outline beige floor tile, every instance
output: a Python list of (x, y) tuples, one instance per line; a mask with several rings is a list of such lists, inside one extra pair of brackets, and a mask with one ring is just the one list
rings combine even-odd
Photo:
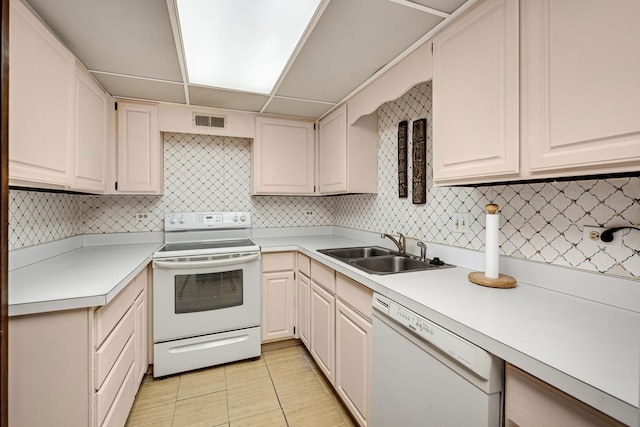
[(179, 400), (224, 390), (226, 389), (225, 368), (222, 366), (186, 373), (181, 375), (178, 391), (177, 398)]
[(274, 410), (230, 422), (230, 427), (253, 427), (257, 426), (264, 427), (287, 427), (287, 424), (281, 408)]
[(263, 344), (262, 343), (261, 350), (263, 354), (270, 351), (293, 346), (300, 346), (300, 341), (293, 339), (283, 340), (269, 343)]
[(289, 347), (265, 353), (265, 361), (271, 375), (278, 375), (282, 373), (287, 374), (302, 372), (313, 370), (312, 369), (301, 348), (299, 346), (295, 347)]
[(245, 383), (242, 387), (238, 386), (227, 389), (227, 396), (229, 415), (229, 420), (237, 420), (276, 409), (281, 407), (272, 382), (270, 378), (263, 378), (250, 383)]
[(175, 403), (177, 395), (180, 379), (179, 375), (168, 378), (143, 382), (136, 396), (132, 410), (134, 411)]
[(172, 425), (175, 405), (174, 403), (140, 410), (132, 411), (129, 416), (125, 427), (171, 427)]
[(348, 425), (340, 412), (329, 398), (326, 397), (314, 402), (310, 402), (300, 405), (283, 408), (289, 427), (323, 427), (346, 426)]
[(301, 405), (323, 399), (328, 397), (318, 378), (312, 371), (296, 373), (290, 375), (274, 376), (273, 380), (280, 403), (283, 408), (291, 406)]
[(188, 426), (193, 427), (208, 427), (228, 423), (227, 398), (225, 390), (220, 392), (212, 393), (179, 401), (176, 404), (173, 423), (173, 427), (184, 427)]
[(264, 380), (270, 378), (269, 372), (266, 365), (262, 359), (260, 361), (254, 362), (248, 362), (245, 364), (234, 364), (225, 366), (225, 372), (227, 389), (229, 390), (240, 387), (246, 387), (256, 381)]

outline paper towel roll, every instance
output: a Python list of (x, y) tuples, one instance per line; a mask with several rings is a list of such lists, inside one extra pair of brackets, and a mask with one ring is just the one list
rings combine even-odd
[(497, 279), (499, 276), (499, 251), (498, 247), (499, 243), (499, 215), (497, 212), (491, 213), (487, 209), (486, 220), (486, 230), (485, 253), (485, 276), (488, 278)]

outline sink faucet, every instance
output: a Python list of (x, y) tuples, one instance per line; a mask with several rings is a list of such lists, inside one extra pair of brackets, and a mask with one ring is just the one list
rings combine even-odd
[(406, 242), (405, 237), (402, 233), (398, 233), (399, 237), (398, 239), (397, 239), (391, 235), (386, 233), (382, 233), (380, 238), (389, 238), (397, 247), (399, 252), (403, 254), (406, 252)]
[(426, 249), (427, 251), (426, 245), (423, 241), (419, 241), (418, 240), (417, 245), (420, 249), (420, 261), (426, 262)]

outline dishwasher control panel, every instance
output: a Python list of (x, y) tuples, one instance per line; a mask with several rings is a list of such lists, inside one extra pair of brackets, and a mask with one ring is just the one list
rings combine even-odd
[(483, 378), (488, 379), (491, 356), (487, 352), (468, 341), (447, 330), (409, 309), (379, 294), (374, 294), (373, 307), (416, 335), (441, 351), (451, 358)]

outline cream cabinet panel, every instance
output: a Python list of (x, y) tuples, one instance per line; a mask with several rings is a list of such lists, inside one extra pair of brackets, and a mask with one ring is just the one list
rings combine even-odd
[(335, 343), (335, 298), (321, 286), (312, 281), (311, 286), (310, 311), (310, 327), (311, 353), (326, 377), (332, 384), (334, 383)]
[(298, 284), (297, 301), (297, 314), (298, 312), (297, 332), (300, 339), (307, 348), (310, 349), (310, 307), (311, 287), (311, 283), (310, 279), (299, 271), (297, 279)]
[(315, 137), (314, 126), (313, 122), (278, 119), (267, 117), (256, 117), (256, 136), (252, 146), (252, 181), (254, 194), (287, 194), (291, 195), (314, 194), (315, 190)]
[(371, 323), (351, 309), (338, 299), (336, 303), (335, 386), (336, 390), (360, 425), (366, 427), (370, 408), (371, 366)]
[(347, 192), (347, 153), (346, 149), (347, 145), (347, 107), (345, 104), (320, 121), (319, 130), (319, 187), (321, 194)]
[(124, 102), (120, 101), (117, 104), (117, 192), (133, 194), (163, 194), (163, 161), (162, 146), (157, 121), (157, 106), (149, 104)]
[(262, 340), (263, 342), (294, 337), (295, 315), (295, 292), (294, 271), (283, 271), (279, 272), (262, 273), (262, 299), (263, 303), (262, 312)]
[(555, 426), (578, 427), (620, 426), (625, 425), (617, 421), (519, 369), (507, 363), (506, 368), (505, 395), (505, 414), (506, 426), (538, 427)]
[(9, 91), (10, 95), (9, 112), (9, 176), (13, 184), (30, 186), (67, 187), (72, 184), (73, 144), (73, 119), (75, 59), (31, 13), (20, 1), (15, 0), (10, 3), (10, 71)]
[(503, 175), (516, 175), (519, 171), (519, 81), (518, 74), (519, 52), (518, 37), (519, 27), (518, 0), (484, 0), (435, 35), (433, 39), (433, 136), (434, 182), (441, 183), (461, 178)]
[(577, 174), (610, 172), (637, 171), (640, 158), (640, 85), (637, 80), (640, 73), (640, 57), (638, 53), (640, 2), (632, 0), (617, 2), (615, 8), (606, 7), (606, 3), (598, 0), (522, 0), (522, 43), (523, 49), (522, 80), (523, 146), (528, 149), (529, 167), (532, 172), (537, 172), (571, 168), (578, 169)]
[(108, 135), (107, 123), (108, 117), (108, 96), (78, 64), (75, 75), (75, 133), (74, 138), (75, 148), (72, 189), (94, 192), (106, 192), (106, 166)]
[(318, 174), (320, 194), (365, 193), (376, 193), (378, 172), (377, 159), (377, 114), (375, 113), (362, 117), (353, 124), (348, 124), (348, 110), (346, 103), (319, 121)]
[(135, 300), (135, 338), (136, 342), (135, 361), (135, 371), (137, 384), (141, 384), (149, 365), (149, 346), (148, 342), (149, 332), (149, 306), (147, 286), (147, 279), (144, 275), (140, 280), (145, 281), (145, 287)]

